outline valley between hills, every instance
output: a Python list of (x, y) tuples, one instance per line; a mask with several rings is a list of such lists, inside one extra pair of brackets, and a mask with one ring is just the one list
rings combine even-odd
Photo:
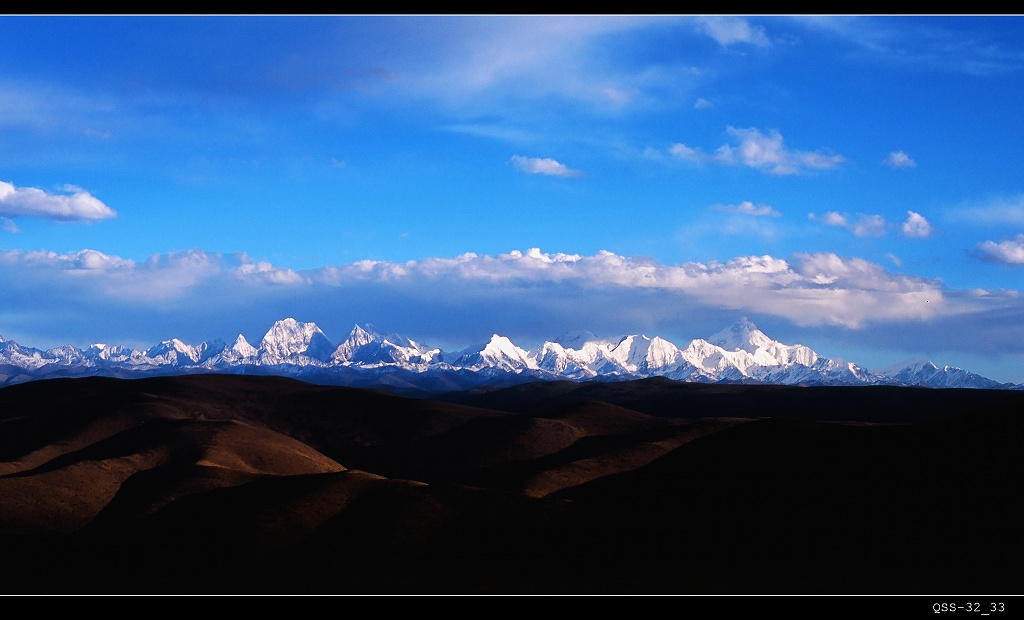
[(1024, 392), (1018, 390), (936, 389), (884, 386), (813, 387), (683, 383), (662, 377), (616, 382), (545, 381), (412, 398), (372, 389), (311, 384), (286, 377), (198, 374), (131, 379), (96, 377), (36, 380), (0, 389), (0, 543), (5, 551), (0, 583), (2, 594), (923, 594), (1020, 593), (1017, 565), (1022, 553)]

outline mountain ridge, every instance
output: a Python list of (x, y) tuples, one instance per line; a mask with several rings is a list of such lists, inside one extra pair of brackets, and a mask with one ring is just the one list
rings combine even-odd
[(131, 377), (199, 373), (270, 374), (299, 378), (313, 383), (381, 387), (404, 393), (444, 391), (486, 385), (508, 385), (533, 380), (616, 381), (659, 376), (683, 382), (744, 382), (790, 385), (890, 385), (944, 388), (1024, 389), (1024, 385), (998, 382), (963, 369), (920, 360), (874, 372), (852, 363), (826, 357), (801, 344), (784, 344), (767, 336), (745, 317), (705, 339), (695, 338), (682, 348), (662, 337), (633, 334), (607, 340), (588, 332), (569, 333), (530, 349), (519, 348), (510, 338), (494, 333), (488, 341), (459, 351), (448, 352), (425, 345), (398, 334), (385, 334), (370, 325), (355, 325), (346, 338), (336, 344), (315, 324), (290, 317), (275, 322), (255, 347), (240, 334), (231, 344), (219, 339), (192, 345), (173, 337), (144, 350), (98, 343), (82, 350), (68, 344), (44, 351), (0, 339), (0, 386), (49, 377), (108, 376)]

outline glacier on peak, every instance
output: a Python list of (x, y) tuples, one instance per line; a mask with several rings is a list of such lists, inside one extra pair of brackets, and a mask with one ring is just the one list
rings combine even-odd
[(509, 338), (495, 333), (485, 342), (451, 353), (423, 345), (398, 334), (386, 335), (369, 324), (355, 325), (344, 341), (334, 344), (315, 323), (288, 318), (275, 322), (257, 346), (251, 345), (240, 333), (230, 346), (218, 339), (193, 346), (173, 337), (140, 352), (125, 346), (96, 343), (82, 351), (70, 345), (42, 351), (0, 339), (0, 363), (25, 369), (21, 375), (0, 375), (0, 383), (40, 378), (57, 371), (62, 376), (81, 376), (98, 373), (119, 376), (143, 376), (148, 373), (188, 372), (193, 369), (215, 372), (249, 372), (246, 367), (269, 366), (274, 369), (253, 372), (282, 374), (316, 380), (347, 381), (343, 368), (370, 373), (408, 372), (426, 373), (425, 382), (436, 373), (469, 371), (485, 381), (507, 375), (555, 379), (619, 379), (661, 376), (680, 381), (750, 381), (796, 385), (854, 385), (879, 384), (945, 387), (1024, 388), (996, 382), (956, 367), (939, 367), (928, 361), (916, 360), (874, 373), (842, 360), (822, 357), (805, 345), (787, 345), (769, 338), (744, 316), (739, 321), (706, 339), (693, 339), (683, 349), (662, 337), (633, 334), (611, 339), (599, 338), (591, 332), (569, 332), (525, 351)]
[(474, 346), (469, 347), (459, 352), (444, 355), (440, 358), (451, 367), (458, 367), (471, 370), (496, 369), (517, 372), (528, 369), (534, 370), (538, 369), (535, 359), (526, 351), (513, 344), (509, 338), (495, 333), (487, 342)]
[(774, 342), (758, 329), (755, 324), (746, 317), (742, 317), (739, 321), (709, 337), (706, 341), (728, 351), (743, 350), (754, 354), (758, 348), (767, 346)]
[(357, 365), (364, 367), (378, 367), (391, 364), (400, 365), (420, 366), (431, 362), (442, 352), (438, 349), (430, 349), (398, 334), (384, 335), (369, 324), (363, 326), (355, 325), (346, 339), (335, 348), (330, 357), (332, 363)]
[(297, 321), (293, 318), (287, 318), (275, 322), (262, 339), (258, 348), (260, 356), (265, 363), (273, 364), (278, 363), (285, 363), (298, 357), (304, 357), (323, 362), (328, 360), (336, 347), (315, 323)]
[(212, 365), (216, 365), (217, 361), (222, 361), (226, 363), (240, 363), (256, 359), (260, 352), (248, 342), (244, 335), (239, 334), (231, 345), (222, 347), (220, 351), (215, 355), (210, 357), (207, 361)]

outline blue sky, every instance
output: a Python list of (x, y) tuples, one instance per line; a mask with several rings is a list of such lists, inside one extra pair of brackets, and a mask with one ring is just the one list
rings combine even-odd
[(242, 334), (256, 342), (276, 318), (314, 321), (337, 342), (358, 322), (448, 349), (461, 349), (500, 332), (524, 348), (578, 329), (606, 336), (640, 332), (682, 344), (748, 316), (770, 336), (875, 369), (913, 357), (960, 366), (1002, 381), (1024, 382), (1024, 182), (1021, 147), (1024, 131), (1024, 24), (1021, 17), (687, 16), (393, 16), (0, 17), (5, 37), (0, 58), (0, 335), (36, 347), (103, 342), (145, 347), (174, 336), (192, 343)]

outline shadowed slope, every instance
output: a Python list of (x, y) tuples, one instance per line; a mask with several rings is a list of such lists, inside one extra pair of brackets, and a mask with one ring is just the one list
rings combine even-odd
[[(775, 388), (771, 386), (688, 386), (665, 381), (591, 384), (526, 385), (487, 394), (488, 408), (268, 377), (213, 375), (132, 380), (96, 379), (42, 381), (0, 389), (0, 543), (0, 593), (879, 593), (1016, 592), (1014, 565), (1024, 548), (1020, 532), (1024, 393), (969, 390)], [(837, 419), (936, 419), (914, 424), (838, 424), (809, 421)]]
[(566, 543), (569, 548), (584, 548), (583, 539), (611, 531), (629, 532), (601, 546), (602, 561), (622, 567), (625, 577), (615, 586), (624, 590), (753, 593), (886, 593), (1017, 592), (1021, 587), (1012, 568), (1024, 547), (1019, 525), (1024, 513), (1024, 500), (1017, 491), (1024, 482), (1024, 466), (1019, 447), (1024, 436), (1024, 417), (1019, 409), (998, 409), (912, 426), (849, 426), (767, 419), (737, 426), (678, 448), (643, 468), (606, 477), (554, 495), (576, 502), (576, 541)]
[[(36, 467), (0, 477), (0, 493), (5, 498), (0, 504), (0, 526), (3, 532), (34, 531), (43, 528), (69, 533), (85, 525), (111, 501), (123, 483), (141, 472), (169, 465), (183, 476), (177, 486), (182, 489), (208, 487), (187, 480), (190, 476), (201, 475), (204, 468), (215, 468), (248, 475), (288, 475), (344, 470), (342, 466), (305, 445), (278, 433), (236, 422), (177, 420), (144, 420), (137, 425), (74, 451), (64, 453)], [(177, 495), (163, 486), (159, 502), (171, 501)], [(217, 485), (221, 486), (234, 476), (214, 476)]]
[(532, 383), (505, 388), (446, 394), (438, 398), (467, 405), (516, 412), (540, 413), (583, 402), (603, 402), (658, 417), (684, 418), (693, 417), (782, 418), (798, 420), (892, 423), (907, 423), (939, 419), (991, 406), (1021, 406), (1024, 402), (1024, 391), (1012, 390), (909, 388), (889, 386), (801, 386), (685, 383), (660, 377), (614, 382), (570, 382)]

